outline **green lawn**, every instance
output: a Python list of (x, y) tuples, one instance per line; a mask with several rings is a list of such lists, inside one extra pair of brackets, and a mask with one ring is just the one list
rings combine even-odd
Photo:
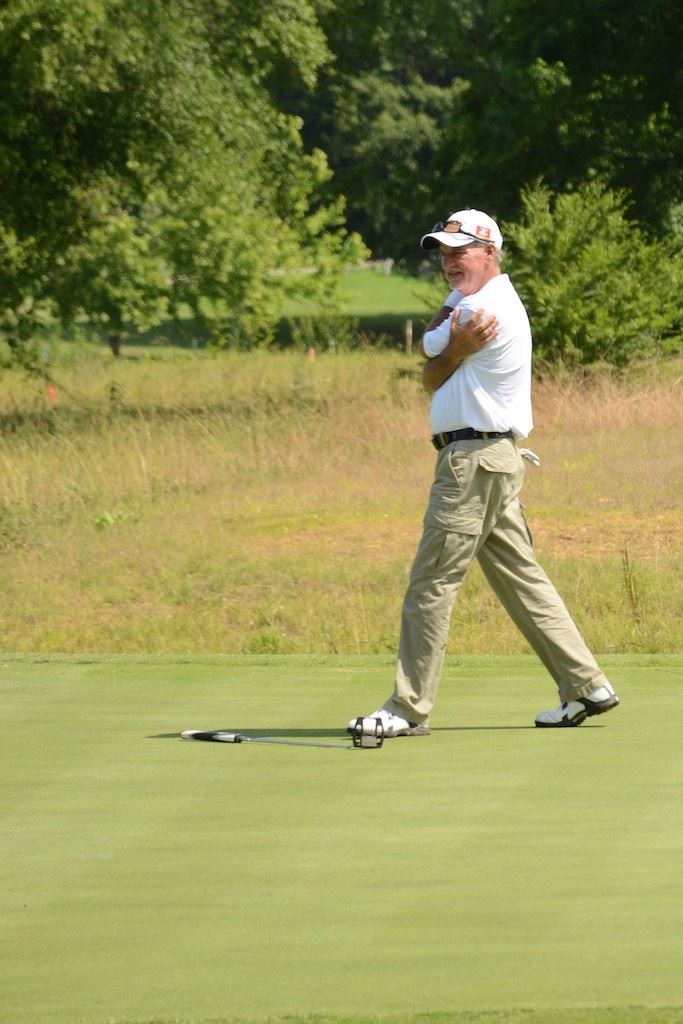
[[(368, 317), (394, 313), (403, 315), (434, 314), (434, 285), (420, 278), (406, 274), (397, 269), (386, 275), (379, 267), (353, 267), (345, 273), (342, 285), (342, 314), (347, 316)], [(319, 304), (308, 301), (296, 301), (290, 298), (284, 306), (285, 315), (314, 314), (319, 311)], [(442, 289), (444, 296), (448, 290), (445, 283)]]
[[(357, 267), (347, 271), (343, 279), (338, 317), (351, 323), (348, 330), (353, 338), (358, 333), (367, 338), (383, 339), (395, 344), (403, 344), (406, 319), (413, 321), (414, 338), (416, 342), (448, 290), (446, 283), (441, 287), (397, 270), (388, 275), (376, 267)], [(291, 327), (288, 323), (290, 318), (313, 321), (308, 328), (311, 332), (310, 343), (324, 347), (330, 330), (325, 326), (326, 316), (320, 314), (319, 304), (304, 300), (289, 299), (283, 306), (283, 318), (280, 325), (280, 338), (285, 341), (290, 337)]]
[[(350, 271), (345, 275), (343, 292), (345, 300), (344, 311), (347, 315), (367, 316), (391, 313), (408, 316), (423, 313), (432, 316), (438, 305), (434, 298), (434, 285), (396, 270), (389, 275), (376, 268), (358, 268)], [(445, 296), (449, 290), (445, 282), (441, 290)]]
[(622, 697), (621, 708), (576, 730), (535, 730), (534, 712), (556, 702), (542, 670), (531, 657), (450, 659), (430, 738), (392, 740), (378, 751), (248, 744), (237, 746), (181, 742), (176, 736), (184, 727), (224, 728), (344, 743), (342, 727), (352, 715), (371, 711), (389, 690), (391, 658), (255, 657), (173, 658), (0, 656), (4, 732), (0, 753), (2, 852), (2, 927), (0, 931), (1, 1021), (10, 1024), (161, 1024), (310, 1016), (462, 1024), (671, 1024), (683, 1020), (681, 857), (681, 656), (602, 658)]

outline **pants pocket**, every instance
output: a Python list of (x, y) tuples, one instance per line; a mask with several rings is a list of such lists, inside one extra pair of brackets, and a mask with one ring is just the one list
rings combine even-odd
[(446, 451), (438, 461), (436, 477), (430, 493), (429, 502), (424, 521), (425, 525), (470, 535), (479, 535), (482, 531), (485, 500), (477, 484), (478, 462), (477, 452), (465, 452), (454, 449)]
[(460, 489), (465, 488), (472, 474), (476, 469), (477, 463), (475, 456), (461, 452), (456, 449), (449, 449), (446, 454), (446, 459), (451, 475), (454, 486)]

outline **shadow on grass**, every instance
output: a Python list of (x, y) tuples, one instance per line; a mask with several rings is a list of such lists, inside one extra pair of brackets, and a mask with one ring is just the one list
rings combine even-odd
[(405, 344), (406, 323), (411, 320), (414, 340), (420, 337), (430, 317), (423, 312), (398, 314), (387, 312), (379, 314), (343, 315), (330, 315), (320, 314), (309, 317), (302, 316), (284, 317), (280, 319), (276, 332), (276, 340), (279, 347), (287, 348), (305, 343), (319, 347), (356, 347), (360, 344), (366, 347), (391, 348), (403, 348)]
[[(227, 726), (225, 727), (214, 727), (205, 731), (218, 731), (242, 734), (246, 736), (280, 738), (332, 738), (339, 739), (347, 738), (348, 734), (345, 729), (314, 728), (310, 729), (297, 728), (289, 729), (283, 729), (263, 727), (245, 727)], [(438, 727), (431, 729), (432, 733), (482, 731), (536, 730), (535, 725), (512, 725), (508, 726), (483, 725), (479, 726), (466, 726)], [(180, 737), (180, 732), (174, 732), (150, 735), (145, 738), (152, 739), (176, 739)], [(408, 739), (416, 737), (397, 737), (401, 739)]]
[[(322, 311), (315, 309), (309, 313), (299, 313), (281, 316), (275, 325), (273, 341), (276, 347), (285, 348), (313, 345), (322, 349), (362, 341), (365, 345), (384, 347), (398, 347), (404, 344), (407, 321), (412, 321), (415, 339), (421, 334), (432, 314), (423, 309), (413, 312), (351, 313)], [(90, 325), (85, 332), (65, 331), (59, 336), (62, 341), (75, 342), (84, 333), (87, 339), (111, 350), (115, 355), (135, 358), (135, 349), (146, 352), (165, 347), (194, 351), (221, 348), (249, 349), (258, 344), (258, 339), (246, 336), (238, 325), (213, 341), (200, 319), (191, 319), (163, 321), (146, 331), (126, 330), (113, 337), (111, 333)]]
[[(216, 731), (241, 734), (252, 736), (258, 736), (278, 738), (347, 738), (347, 733), (342, 729), (276, 729), (265, 727), (212, 727), (202, 731)], [(176, 739), (180, 736), (180, 732), (164, 733), (147, 736), (148, 739)]]

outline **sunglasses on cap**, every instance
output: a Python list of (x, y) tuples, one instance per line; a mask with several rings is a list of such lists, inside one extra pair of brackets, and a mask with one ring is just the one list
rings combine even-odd
[(478, 241), (491, 241), (491, 230), (487, 227), (480, 227), (476, 230), (480, 233), (476, 233), (463, 229), (462, 222), (455, 220), (456, 221), (438, 221), (432, 228), (430, 233), (442, 232), (463, 234)]

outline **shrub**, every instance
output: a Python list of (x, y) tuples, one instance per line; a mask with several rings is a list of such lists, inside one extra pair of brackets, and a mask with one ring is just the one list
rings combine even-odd
[(648, 240), (637, 226), (626, 218), (626, 195), (611, 190), (597, 182), (590, 182), (571, 192), (555, 195), (541, 182), (522, 193), (522, 217), (517, 223), (503, 225), (508, 252), (504, 264), (528, 309), (533, 329), (536, 363), (575, 365), (601, 362), (623, 367), (635, 358), (681, 350), (680, 290), (683, 283), (683, 266), (675, 233), (661, 240)]

